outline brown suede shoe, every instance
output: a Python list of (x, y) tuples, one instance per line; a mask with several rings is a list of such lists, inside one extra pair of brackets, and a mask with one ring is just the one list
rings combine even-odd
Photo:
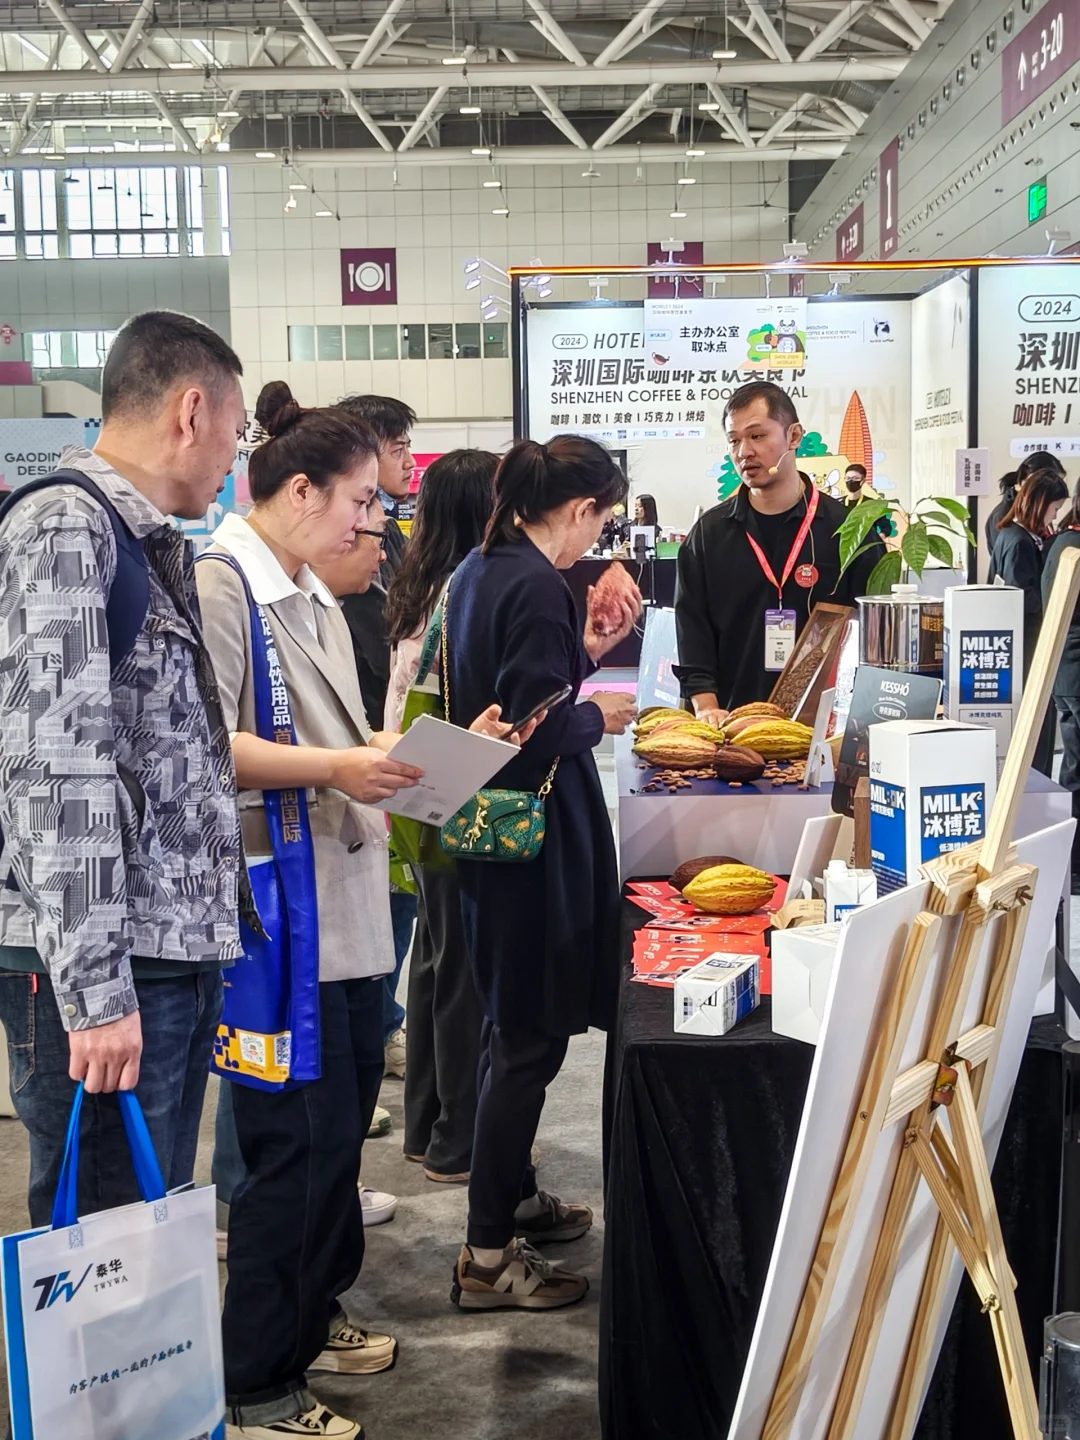
[(584, 1236), (593, 1224), (593, 1211), (586, 1205), (566, 1203), (540, 1189), (537, 1196), (544, 1208), (540, 1215), (515, 1219), (515, 1234), (534, 1246), (538, 1245), (570, 1242)]
[(506, 1248), (501, 1262), (493, 1267), (482, 1266), (475, 1261), (471, 1247), (463, 1246), (455, 1270), (450, 1299), (461, 1309), (488, 1310), (512, 1308), (546, 1310), (565, 1307), (581, 1300), (588, 1291), (589, 1283), (585, 1277), (562, 1271), (557, 1262), (548, 1262), (522, 1240), (516, 1238)]

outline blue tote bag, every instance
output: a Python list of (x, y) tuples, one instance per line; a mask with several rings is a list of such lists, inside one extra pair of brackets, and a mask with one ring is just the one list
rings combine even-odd
[(215, 1239), (215, 1193), (213, 1187), (184, 1187), (168, 1195), (145, 1121), (134, 1092), (117, 1093), (142, 1202), (79, 1218), (76, 1204), (83, 1086), (76, 1089), (51, 1226), (6, 1237), (0, 1243), (0, 1263), (13, 1440), (190, 1440), (197, 1436), (224, 1440), (225, 1406)]
[[(215, 1043), (212, 1068), (219, 1076), (256, 1088), (274, 1091), (310, 1082), (321, 1075), (318, 984), (319, 942), (314, 850), (305, 791), (267, 791), (263, 793), (273, 857), (248, 866), (252, 892), (265, 935), (259, 936), (241, 920), (242, 958), (224, 973), (224, 1008)], [(201, 556), (198, 563), (226, 563), (241, 577), (250, 610), (253, 681), (257, 733), (261, 739), (284, 744), (296, 744), (289, 699), (269, 623), (261, 606), (255, 602), (240, 565), (229, 555), (214, 551)]]

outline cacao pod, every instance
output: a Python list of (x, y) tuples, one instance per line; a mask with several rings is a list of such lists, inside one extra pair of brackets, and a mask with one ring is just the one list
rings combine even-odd
[(813, 733), (811, 728), (794, 721), (762, 718), (759, 722), (739, 731), (738, 740), (740, 745), (754, 749), (767, 760), (786, 760), (804, 758), (808, 755)]
[(695, 769), (710, 765), (718, 751), (718, 746), (711, 741), (692, 735), (685, 735), (676, 730), (642, 738), (634, 745), (634, 751), (650, 765), (667, 769)]
[(675, 889), (682, 891), (686, 885), (704, 870), (724, 865), (740, 865), (741, 861), (729, 856), (710, 856), (689, 860), (682, 863), (675, 871), (670, 878), (670, 883)]
[(744, 730), (761, 723), (767, 719), (773, 719), (777, 717), (745, 716), (740, 718), (725, 722), (724, 733), (728, 743), (737, 740)]
[(683, 894), (699, 910), (709, 913), (732, 915), (749, 913), (759, 908), (771, 898), (776, 888), (776, 881), (772, 876), (749, 865), (725, 864), (702, 871), (686, 885)]
[(655, 708), (650, 711), (646, 717), (639, 716), (634, 732), (640, 737), (650, 733), (660, 725), (670, 720), (692, 721), (696, 718), (689, 712), (681, 709)]
[(728, 722), (750, 716), (768, 716), (779, 719), (788, 719), (787, 712), (780, 707), (770, 702), (750, 702), (731, 711), (727, 717)]
[(722, 747), (715, 760), (714, 767), (718, 779), (728, 781), (751, 782), (761, 778), (764, 773), (767, 762), (761, 754), (746, 746), (729, 744)]
[(588, 613), (593, 629), (597, 635), (605, 636), (617, 633), (624, 625), (622, 601), (627, 599), (635, 609), (640, 608), (641, 598), (640, 591), (626, 569), (619, 562), (613, 562), (598, 578), (588, 598)]
[(696, 736), (700, 738), (710, 740), (717, 745), (723, 745), (726, 736), (722, 730), (697, 720), (666, 719), (648, 732), (651, 737), (664, 733), (677, 732)]

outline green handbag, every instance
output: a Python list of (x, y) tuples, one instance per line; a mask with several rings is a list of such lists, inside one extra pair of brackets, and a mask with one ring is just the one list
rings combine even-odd
[[(409, 817), (390, 815), (390, 842), (392, 854), (410, 866), (422, 866), (430, 870), (452, 870), (453, 861), (440, 845), (438, 832), (435, 827)], [(422, 649), (417, 676), (407, 692), (400, 729), (404, 734), (419, 716), (425, 714), (439, 715), (440, 709), (438, 686), (430, 682), (441, 631), (441, 601), (432, 616)]]
[[(557, 758), (538, 792), (490, 788), (481, 789), (443, 825), (438, 838), (442, 849), (449, 857), (502, 862), (524, 862), (534, 860), (540, 853), (546, 834), (545, 801), (551, 790), (559, 762)], [(441, 619), (444, 716), (450, 722), (450, 712), (446, 628), (449, 593), (448, 589), (443, 599)]]

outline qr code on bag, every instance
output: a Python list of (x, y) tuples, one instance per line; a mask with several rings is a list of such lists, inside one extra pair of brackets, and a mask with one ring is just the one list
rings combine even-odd
[(291, 1033), (274, 1036), (274, 1058), (276, 1067), (288, 1069), (291, 1058)]
[(266, 1055), (266, 1046), (264, 1037), (250, 1032), (239, 1031), (237, 1035), (241, 1057), (244, 1062), (261, 1067), (265, 1065)]

